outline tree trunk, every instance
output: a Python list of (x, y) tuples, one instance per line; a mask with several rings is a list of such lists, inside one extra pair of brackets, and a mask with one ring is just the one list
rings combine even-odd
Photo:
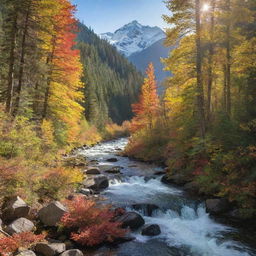
[(209, 51), (208, 66), (209, 64), (208, 71), (208, 75), (207, 94), (207, 120), (209, 123), (211, 116), (211, 106), (212, 92), (213, 74), (213, 64), (214, 46), (214, 35), (215, 17), (215, 1), (217, 0), (212, 0), (211, 3), (211, 11), (210, 30), (210, 40)]
[(16, 98), (13, 111), (13, 115), (16, 116), (19, 108), (21, 92), (22, 88), (23, 75), (24, 71), (25, 58), (26, 50), (25, 52), (26, 45), (26, 41), (28, 30), (29, 24), (30, 8), (31, 3), (29, 3), (28, 6), (26, 13), (24, 30), (22, 38), (21, 49), (21, 54), (19, 67), (18, 84), (15, 96), (16, 96)]
[(14, 77), (13, 79), (14, 73), (15, 55), (15, 48), (17, 32), (17, 14), (15, 14), (13, 18), (13, 22), (12, 27), (10, 41), (9, 63), (8, 73), (7, 86), (7, 94), (5, 110), (8, 114), (9, 113), (11, 112), (13, 96), (13, 87), (14, 87), (13, 83)]
[(223, 88), (223, 108), (226, 113), (227, 111), (227, 69), (226, 65), (224, 65), (223, 70), (224, 75)]
[(230, 0), (227, 0), (227, 4), (228, 18), (226, 30), (226, 83), (227, 101), (227, 113), (230, 117), (231, 115), (231, 54), (230, 35), (230, 31), (231, 27), (230, 20), (230, 13), (231, 11)]
[(50, 86), (52, 79), (52, 71), (53, 73), (52, 67), (53, 69), (52, 64), (54, 56), (56, 44), (56, 38), (54, 37), (52, 41), (53, 41), (52, 47), (52, 51), (50, 55), (47, 59), (47, 63), (49, 66), (49, 71), (47, 81), (47, 85), (44, 98), (43, 112), (42, 117), (43, 119), (47, 117), (48, 108), (48, 104), (50, 92)]
[(200, 0), (195, 0), (195, 5), (196, 11), (195, 9), (196, 19), (196, 62), (197, 82), (197, 105), (199, 120), (200, 130), (200, 134), (203, 139), (205, 138), (205, 129), (206, 131), (205, 124), (205, 120), (204, 99), (204, 92), (202, 80), (202, 66), (201, 45), (201, 17), (200, 13), (201, 9), (201, 5)]

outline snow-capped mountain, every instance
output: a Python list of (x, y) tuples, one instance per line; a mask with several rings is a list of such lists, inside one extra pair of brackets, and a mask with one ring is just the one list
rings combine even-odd
[(144, 50), (165, 37), (165, 33), (158, 27), (143, 26), (137, 21), (133, 21), (130, 23), (125, 25), (113, 33), (106, 33), (100, 34), (100, 37), (109, 41), (113, 45), (117, 48), (117, 50), (123, 54), (128, 57), (133, 54), (140, 52)]

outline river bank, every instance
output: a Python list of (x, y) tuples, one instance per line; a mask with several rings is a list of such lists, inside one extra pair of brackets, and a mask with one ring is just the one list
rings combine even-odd
[[(101, 171), (105, 175), (106, 166), (112, 167), (117, 166), (121, 167), (121, 173), (117, 174), (107, 174), (110, 181), (110, 186), (100, 194), (105, 197), (107, 202), (119, 207), (123, 207), (127, 210), (134, 210), (144, 217), (146, 224), (158, 224), (163, 232), (159, 236), (152, 238), (145, 237), (140, 234), (141, 230), (131, 233), (136, 238), (134, 241), (120, 245), (118, 248), (102, 248), (91, 255), (105, 255), (106, 252), (112, 255), (162, 255), (219, 255), (223, 256), (230, 255), (255, 255), (254, 240), (250, 231), (236, 228), (222, 224), (219, 221), (212, 218), (206, 213), (204, 202), (188, 195), (183, 189), (173, 185), (166, 185), (161, 182), (161, 176), (155, 175), (158, 172), (162, 172), (163, 168), (153, 164), (144, 163), (136, 160), (125, 157), (119, 156), (120, 150), (124, 148), (127, 142), (126, 138), (111, 142), (103, 143), (89, 149), (79, 150), (79, 154), (83, 154), (89, 160), (97, 164), (96, 165)], [(147, 216), (144, 209), (135, 210), (133, 207), (134, 204), (152, 204), (156, 205), (160, 208), (153, 212), (153, 216)], [(111, 163), (106, 160), (112, 158), (116, 158), (116, 162)]]

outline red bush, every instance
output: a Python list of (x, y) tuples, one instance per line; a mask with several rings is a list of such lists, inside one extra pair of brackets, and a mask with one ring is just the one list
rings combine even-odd
[(14, 253), (16, 251), (21, 247), (25, 249), (29, 248), (30, 247), (34, 244), (45, 239), (45, 235), (36, 235), (31, 232), (23, 232), (25, 233), (15, 234), (10, 237), (4, 237), (0, 238), (0, 255), (5, 256), (10, 255), (10, 253)]
[(94, 246), (99, 244), (103, 242), (112, 242), (116, 238), (121, 237), (125, 235), (126, 231), (120, 227), (120, 223), (112, 221), (114, 216), (115, 216), (114, 212), (109, 209), (109, 207), (98, 207), (93, 200), (86, 200), (82, 197), (77, 197), (70, 201), (66, 201), (69, 209), (69, 213), (65, 214), (62, 219), (62, 222), (65, 227), (74, 228), (78, 231), (71, 233), (71, 239), (83, 245)]

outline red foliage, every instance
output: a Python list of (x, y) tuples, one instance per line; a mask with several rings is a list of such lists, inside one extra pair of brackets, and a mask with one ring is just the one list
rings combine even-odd
[(66, 201), (69, 209), (69, 213), (65, 214), (62, 219), (62, 222), (65, 227), (77, 229), (77, 232), (71, 233), (71, 239), (83, 245), (93, 246), (101, 243), (106, 241), (111, 242), (116, 238), (120, 237), (125, 236), (126, 230), (120, 228), (120, 223), (116, 222), (113, 222), (113, 218), (116, 214), (106, 206), (102, 207), (98, 207), (93, 200), (87, 200), (82, 197), (78, 196), (71, 201)]
[(45, 236), (46, 235), (35, 235), (34, 233), (30, 232), (23, 232), (25, 233), (15, 234), (10, 237), (4, 237), (0, 238), (0, 255), (4, 256), (6, 255), (10, 255), (10, 253), (14, 253), (16, 251), (21, 247), (25, 249), (29, 248), (30, 247), (34, 244), (43, 240), (44, 240)]

